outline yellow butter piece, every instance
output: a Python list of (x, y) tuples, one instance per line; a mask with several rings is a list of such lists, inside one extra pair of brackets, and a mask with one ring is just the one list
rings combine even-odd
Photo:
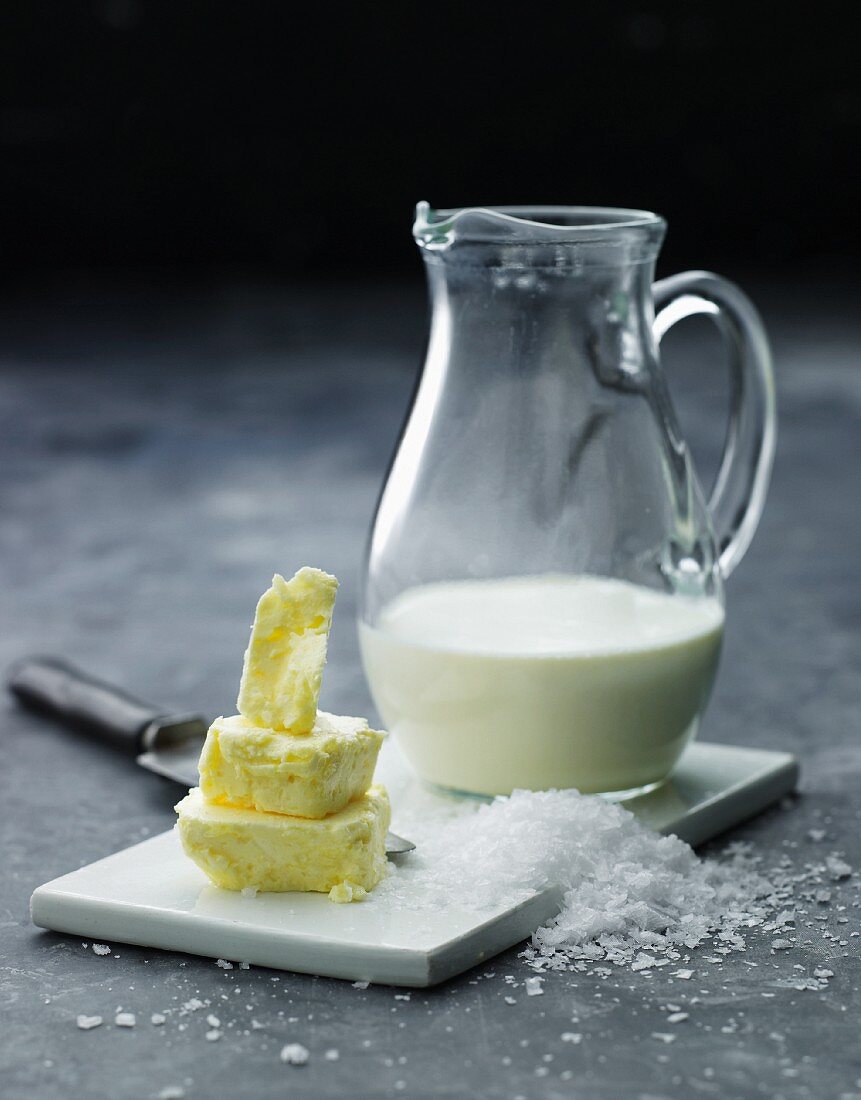
[(274, 575), (272, 586), (260, 597), (245, 658), (237, 705), (240, 714), (254, 724), (266, 728), (288, 730), (298, 734), (310, 732), (314, 724), (338, 582), (336, 578), (317, 569), (304, 567), (288, 582), (279, 574)]
[(389, 800), (384, 786), (374, 786), (361, 798), (339, 812), (319, 820), (242, 809), (206, 802), (199, 788), (193, 788), (177, 806), (178, 829), (184, 851), (218, 887), (236, 891), (253, 888), (263, 891), (314, 891), (328, 893), (335, 888), (339, 899), (345, 893), (344, 884), (370, 892), (387, 873), (385, 839), (390, 821)]
[(243, 808), (314, 818), (320, 818), (338, 811), (362, 795), (371, 784), (378, 754), (385, 734), (369, 728), (365, 719), (319, 713), (310, 733), (301, 735), (255, 726), (242, 716), (220, 717), (210, 727), (199, 762), (200, 788), (206, 799)]

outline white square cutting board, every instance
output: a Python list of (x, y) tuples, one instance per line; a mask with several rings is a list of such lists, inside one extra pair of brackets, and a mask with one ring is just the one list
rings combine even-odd
[[(558, 911), (560, 898), (554, 889), (537, 892), (517, 906), (479, 912), (466, 909), (406, 909), (373, 894), (362, 904), (337, 905), (321, 894), (260, 894), (253, 898), (216, 888), (182, 852), (176, 831), (171, 830), (47, 883), (36, 890), (31, 899), (32, 920), (41, 927), (92, 939), (116, 941), (340, 978), (415, 987), (437, 984), (521, 941)], [(798, 776), (798, 762), (791, 754), (695, 742), (687, 748), (672, 779), (659, 790), (625, 804), (646, 824), (663, 833), (674, 833), (695, 846), (746, 819), (794, 789)]]

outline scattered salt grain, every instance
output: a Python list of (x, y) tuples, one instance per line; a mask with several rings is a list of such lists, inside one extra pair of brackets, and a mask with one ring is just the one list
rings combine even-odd
[(338, 1061), (340, 1056), (337, 1049), (332, 1048), (325, 1051), (324, 1055), (324, 1059), (331, 1062)]
[(252, 898), (256, 897), (259, 891), (259, 887), (253, 885), (242, 888), (240, 892), (242, 897), (248, 898)]
[(814, 971), (814, 977), (820, 979), (827, 979), (833, 977), (834, 973), (832, 970), (824, 968), (816, 968)]
[(207, 1041), (214, 1042), (219, 1040), (222, 1036), (222, 1032), (216, 1028), (213, 1028), (205, 1033), (205, 1037)]
[(77, 1027), (82, 1030), (89, 1030), (100, 1026), (103, 1022), (103, 1018), (98, 1015), (89, 1016), (81, 1014), (77, 1016)]
[(675, 1034), (671, 1033), (653, 1032), (651, 1037), (666, 1044), (669, 1044), (675, 1041), (677, 1037)]
[(216, 965), (220, 968), (226, 970), (233, 970), (233, 963), (221, 958), (216, 960)]
[(667, 1018), (667, 1022), (673, 1024), (683, 1022), (689, 1018), (689, 1013), (678, 1011), (670, 1014)]
[(684, 980), (689, 980), (694, 976), (694, 971), (690, 969), (680, 969), (672, 973), (672, 976)]
[(292, 1043), (284, 1046), (280, 1053), (280, 1059), (282, 1063), (299, 1066), (305, 1065), (309, 1061), (310, 1053), (307, 1048), (297, 1043)]
[(136, 1019), (135, 1014), (128, 1012), (117, 1012), (114, 1023), (116, 1027), (133, 1028), (136, 1024)]
[(360, 980), (352, 983), (352, 987), (356, 989), (363, 990), (369, 988), (370, 982), (366, 980)]
[(213, 1014), (211, 1014), (206, 1017), (206, 1021), (208, 1025), (212, 1028), (218, 1028), (221, 1026), (219, 1018)]
[(831, 856), (826, 858), (826, 867), (831, 877), (836, 881), (849, 877), (852, 873), (852, 869), (850, 865), (844, 861), (836, 857)]
[(150, 1018), (153, 1025), (158, 1026), (163, 1025), (166, 1021), (166, 1016), (161, 1013), (153, 1013)]
[(561, 1041), (571, 1043), (577, 1045), (582, 1041), (582, 1033), (564, 1032), (561, 1036)]
[(530, 977), (526, 979), (525, 984), (526, 992), (528, 996), (536, 996), (543, 995), (544, 991), (541, 984), (543, 979), (539, 977)]
[(516, 1004), (517, 1002), (515, 998), (510, 996), (504, 996), (504, 1003), (510, 1006)]
[(186, 1091), (182, 1086), (176, 1085), (171, 1085), (163, 1088), (158, 1094), (158, 1100), (183, 1100), (186, 1096)]
[(111, 947), (105, 944), (93, 943), (92, 945), (92, 949), (95, 954), (99, 956), (105, 956), (111, 954)]

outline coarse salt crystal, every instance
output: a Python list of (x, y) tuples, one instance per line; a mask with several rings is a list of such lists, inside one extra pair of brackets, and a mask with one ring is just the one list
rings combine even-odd
[(220, 1019), (213, 1014), (211, 1014), (206, 1017), (206, 1021), (211, 1028), (220, 1028)]
[(652, 1035), (653, 1038), (666, 1044), (669, 1044), (675, 1041), (677, 1037), (675, 1034), (671, 1033), (653, 1032)]
[(366, 980), (360, 980), (352, 983), (352, 987), (356, 989), (363, 990), (369, 988), (370, 982)]
[(340, 1055), (337, 1049), (332, 1048), (325, 1051), (324, 1055), (324, 1059), (331, 1062), (339, 1060)]
[(156, 1026), (160, 1026), (164, 1024), (166, 1020), (166, 1016), (161, 1013), (153, 1013), (150, 1018), (152, 1024)]
[(176, 1085), (171, 1085), (163, 1088), (158, 1094), (158, 1100), (183, 1100), (186, 1096), (186, 1091), (182, 1086)]
[(216, 965), (220, 968), (226, 970), (233, 970), (233, 963), (221, 958), (216, 960)]
[(298, 1043), (291, 1043), (284, 1046), (280, 1053), (280, 1059), (282, 1063), (299, 1066), (305, 1065), (309, 1061), (310, 1053), (307, 1048)]
[(103, 1018), (98, 1015), (94, 1015), (90, 1016), (81, 1014), (77, 1016), (76, 1024), (79, 1029), (88, 1030), (98, 1027), (103, 1023)]
[(205, 1037), (207, 1041), (214, 1042), (220, 1040), (222, 1032), (216, 1028), (212, 1028), (206, 1032)]
[(561, 1041), (571, 1043), (577, 1045), (582, 1041), (582, 1033), (567, 1032), (561, 1033)]
[(99, 956), (105, 956), (111, 954), (111, 947), (105, 944), (93, 943), (92, 945), (92, 949), (95, 954)]
[(526, 992), (528, 996), (534, 996), (543, 995), (544, 991), (541, 984), (543, 979), (539, 977), (528, 977), (525, 981)]
[(678, 1011), (669, 1014), (666, 1021), (673, 1024), (683, 1022), (689, 1018), (689, 1013)]
[(836, 857), (831, 856), (826, 858), (826, 867), (829, 873), (834, 880), (840, 880), (850, 876), (852, 872), (851, 866), (844, 861)]
[(115, 1019), (115, 1027), (132, 1028), (136, 1026), (136, 1019), (135, 1014), (128, 1012), (117, 1012)]

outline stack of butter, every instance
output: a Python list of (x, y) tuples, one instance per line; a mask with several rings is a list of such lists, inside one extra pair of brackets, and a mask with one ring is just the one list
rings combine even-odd
[(326, 891), (334, 902), (361, 900), (386, 874), (385, 839), (391, 814), (385, 788), (371, 785), (383, 733), (371, 730), (365, 720), (316, 711), (338, 581), (317, 569), (303, 568), (288, 582), (278, 574), (259, 601), (244, 664), (236, 716), (218, 718), (210, 727), (199, 763), (200, 783), (177, 806), (179, 834), (186, 854), (220, 887), (238, 891)]

